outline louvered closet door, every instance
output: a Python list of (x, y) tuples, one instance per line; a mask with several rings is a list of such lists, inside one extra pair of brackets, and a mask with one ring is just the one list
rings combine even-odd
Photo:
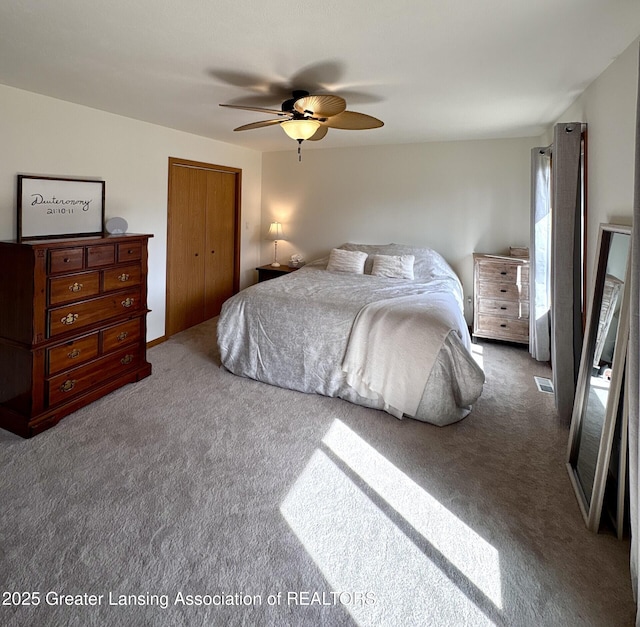
[(205, 267), (204, 319), (208, 319), (219, 314), (223, 303), (234, 293), (235, 225), (236, 193), (236, 175), (231, 173), (215, 171), (209, 171), (205, 174), (207, 179), (206, 224), (206, 238), (207, 260)]

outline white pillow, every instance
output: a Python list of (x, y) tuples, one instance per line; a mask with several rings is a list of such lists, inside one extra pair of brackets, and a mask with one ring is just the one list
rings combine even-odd
[(415, 256), (407, 254), (399, 255), (381, 255), (377, 254), (373, 256), (373, 266), (370, 274), (383, 277), (394, 278), (407, 279), (414, 280), (414, 271), (413, 271)]
[(329, 261), (327, 267), (327, 271), (345, 272), (349, 273), (364, 274), (364, 265), (367, 258), (367, 253), (358, 251), (350, 251), (334, 248), (330, 254)]

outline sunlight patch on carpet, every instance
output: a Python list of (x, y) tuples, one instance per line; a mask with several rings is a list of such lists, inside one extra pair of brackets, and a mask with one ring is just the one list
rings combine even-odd
[(439, 502), (339, 420), (335, 420), (322, 441), (390, 505), (423, 537), (473, 584), (481, 590), (499, 610), (502, 606), (500, 567), (498, 551)]
[[(434, 559), (426, 554), (323, 450), (316, 450), (302, 473), (288, 493), (280, 508), (281, 513), (335, 592), (373, 594), (376, 603), (351, 603), (344, 606), (358, 624), (456, 624), (495, 625), (489, 616), (500, 615), (501, 589), (498, 553), (495, 549), (343, 424), (336, 420), (323, 440), (324, 445), (362, 479), (434, 548)], [(478, 592), (476, 596), (486, 599), (484, 611), (441, 566), (442, 560), (452, 565), (457, 575)]]
[(484, 370), (484, 360), (483, 349), (482, 345), (472, 343), (470, 349), (473, 358), (476, 362), (480, 368)]

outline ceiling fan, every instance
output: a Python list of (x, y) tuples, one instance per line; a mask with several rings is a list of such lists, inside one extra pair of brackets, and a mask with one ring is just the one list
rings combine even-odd
[(234, 129), (234, 131), (243, 131), (276, 125), (280, 125), (287, 135), (298, 142), (298, 154), (300, 160), (300, 146), (303, 140), (316, 141), (323, 139), (327, 134), (329, 128), (348, 130), (362, 130), (382, 127), (384, 123), (375, 117), (360, 113), (346, 110), (346, 102), (342, 97), (330, 94), (312, 95), (308, 92), (303, 90), (294, 90), (291, 97), (283, 102), (280, 110), (267, 108), (228, 104), (220, 104), (220, 106), (244, 110), (273, 114), (278, 116), (277, 118), (246, 124)]

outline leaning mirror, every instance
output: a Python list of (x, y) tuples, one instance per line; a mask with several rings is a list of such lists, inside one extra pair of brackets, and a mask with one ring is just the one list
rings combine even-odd
[(622, 384), (628, 338), (628, 280), (631, 227), (603, 224), (599, 230), (596, 264), (590, 299), (568, 444), (567, 468), (587, 526), (591, 531), (598, 532), (614, 434), (623, 401)]

